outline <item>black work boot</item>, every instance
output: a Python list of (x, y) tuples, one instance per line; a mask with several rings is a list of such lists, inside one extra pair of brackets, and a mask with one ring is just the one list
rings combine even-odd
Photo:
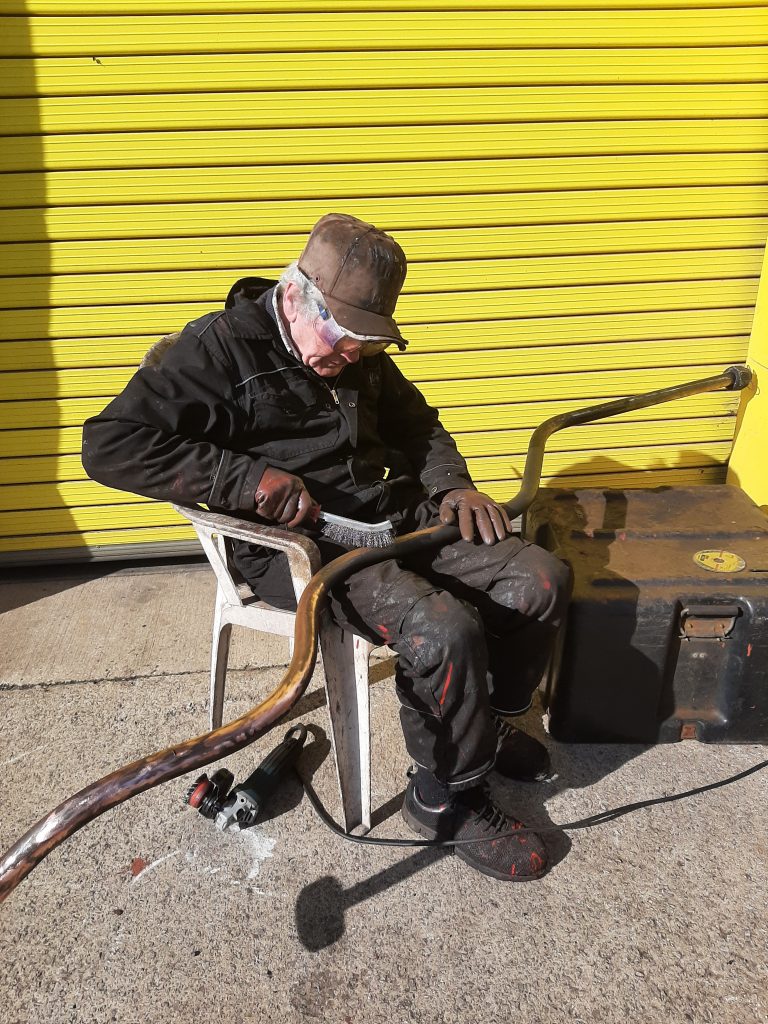
[(493, 771), (505, 779), (528, 782), (550, 781), (554, 775), (548, 751), (541, 742), (518, 729), (501, 716), (492, 714), (498, 738), (496, 756)]
[(461, 844), (454, 847), (455, 854), (478, 871), (500, 880), (509, 881), (526, 881), (539, 878), (547, 871), (549, 864), (548, 854), (540, 837), (535, 833), (515, 834), (514, 830), (524, 827), (521, 822), (507, 815), (493, 804), (485, 788), (481, 786), (451, 796), (447, 804), (432, 805), (424, 803), (416, 785), (416, 777), (410, 776), (402, 811), (403, 819), (413, 831), (427, 839), (483, 839), (487, 841)]

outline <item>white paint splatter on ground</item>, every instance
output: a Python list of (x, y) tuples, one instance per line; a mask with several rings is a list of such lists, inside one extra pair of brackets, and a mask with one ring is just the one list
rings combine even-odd
[(153, 862), (146, 865), (131, 881), (133, 884), (137, 882), (161, 864), (181, 853), (181, 849), (178, 849), (168, 854), (167, 854)]
[(254, 879), (258, 876), (263, 861), (273, 856), (273, 850), (277, 841), (266, 835), (262, 832), (258, 832), (251, 828), (238, 833), (248, 849), (251, 857), (251, 865), (247, 877), (248, 881)]
[[(263, 861), (273, 856), (273, 850), (277, 841), (259, 831), (255, 831), (251, 828), (243, 831), (235, 829), (229, 829), (223, 834), (228, 838), (238, 841), (245, 847), (251, 862), (244, 882), (250, 882), (258, 876)], [(227, 868), (202, 863), (197, 849), (185, 852), (185, 859), (198, 873), (209, 876), (221, 873), (220, 877), (227, 880), (230, 885), (240, 886), (243, 882), (229, 878)], [(251, 887), (250, 891), (262, 895), (273, 895), (265, 891)]]
[(45, 749), (49, 745), (47, 744), (42, 745), (16, 755), (7, 760), (0, 763), (0, 767), (8, 766), (15, 763), (20, 760), (33, 754), (38, 753)]

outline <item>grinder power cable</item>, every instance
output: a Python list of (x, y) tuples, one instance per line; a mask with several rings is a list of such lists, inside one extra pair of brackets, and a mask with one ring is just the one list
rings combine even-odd
[[(358, 569), (392, 557), (399, 560), (452, 543), (460, 538), (459, 528), (454, 524), (430, 527), (401, 537), (383, 547), (351, 550), (323, 567), (310, 581), (300, 599), (296, 615), (293, 657), (280, 684), (264, 701), (239, 718), (219, 728), (134, 761), (89, 785), (58, 805), (25, 833), (0, 859), (0, 901), (4, 900), (41, 860), (76, 831), (111, 808), (155, 786), (201, 768), (246, 747), (272, 729), (297, 702), (309, 684), (317, 654), (319, 616), (331, 588)], [(743, 390), (753, 378), (750, 368), (738, 364), (710, 377), (561, 414), (545, 421), (534, 431), (529, 444), (520, 492), (504, 506), (512, 520), (530, 506), (538, 490), (546, 440), (555, 432), (565, 428), (707, 392), (723, 390)]]

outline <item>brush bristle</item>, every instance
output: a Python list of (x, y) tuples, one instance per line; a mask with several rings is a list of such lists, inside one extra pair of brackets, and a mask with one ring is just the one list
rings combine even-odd
[(394, 542), (395, 538), (394, 531), (366, 531), (363, 526), (359, 529), (322, 521), (319, 524), (322, 535), (331, 541), (340, 545), (351, 548), (364, 547), (385, 547)]

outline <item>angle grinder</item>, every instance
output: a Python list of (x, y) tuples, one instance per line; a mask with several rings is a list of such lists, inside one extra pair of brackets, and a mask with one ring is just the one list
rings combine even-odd
[(219, 769), (209, 778), (207, 774), (200, 775), (186, 793), (186, 802), (205, 817), (214, 821), (216, 827), (221, 831), (247, 829), (255, 823), (260, 812), (279, 785), (287, 769), (293, 766), (306, 740), (307, 730), (304, 725), (297, 725), (288, 731), (283, 740), (257, 767), (242, 783), (232, 788), (235, 776), (226, 768)]

